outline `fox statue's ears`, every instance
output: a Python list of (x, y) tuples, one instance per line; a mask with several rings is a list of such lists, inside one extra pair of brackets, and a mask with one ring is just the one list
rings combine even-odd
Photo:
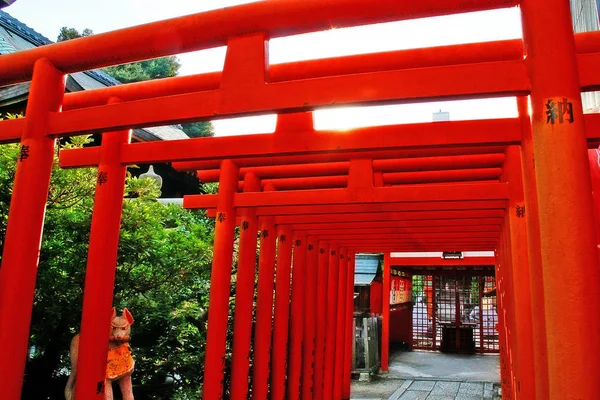
[(114, 320), (116, 317), (116, 308), (113, 307), (112, 310), (110, 321)]
[(131, 326), (134, 323), (134, 319), (131, 314), (126, 307), (125, 309), (124, 307), (122, 315), (128, 322)]

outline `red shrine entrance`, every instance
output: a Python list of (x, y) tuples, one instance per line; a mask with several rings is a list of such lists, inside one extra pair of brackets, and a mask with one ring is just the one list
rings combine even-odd
[[(21, 146), (0, 273), (0, 372), (5, 400), (20, 398), (38, 258), (55, 138), (103, 131), (102, 147), (61, 152), (62, 167), (99, 166), (86, 278), (76, 399), (102, 399), (95, 387), (104, 376), (106, 341), (111, 306), (125, 170), (129, 164), (172, 162), (181, 170), (200, 170), (203, 181), (219, 181), (219, 194), (185, 197), (184, 207), (207, 209), (216, 220), (204, 391), (204, 399), (221, 399), (234, 229), (241, 225), (231, 392), (234, 400), (247, 397), (252, 308), (251, 292), (257, 236), (260, 230), (259, 284), (252, 392), (254, 399), (349, 399), (353, 269), (355, 252), (386, 252), (385, 288), (389, 288), (389, 251), (494, 250), (498, 297), (498, 317), (503, 393), (507, 399), (595, 399), (600, 389), (594, 374), (600, 369), (600, 340), (588, 333), (600, 331), (600, 280), (587, 148), (596, 146), (600, 138), (600, 115), (583, 115), (580, 94), (600, 87), (600, 33), (572, 34), (568, 0), (422, 0), (413, 2), (348, 0), (310, 1), (266, 1), (164, 21), (0, 56), (0, 86), (32, 80), (26, 118), (0, 122), (0, 142), (21, 141)], [(520, 5), (525, 39), (411, 50), (269, 65), (268, 39), (327, 29)], [(314, 131), (311, 110), (343, 104), (405, 103), (430, 99), (459, 99), (518, 96), (519, 118), (418, 124), (363, 128), (341, 133)], [(124, 85), (64, 95), (64, 74), (83, 70), (207, 48), (228, 45), (223, 72)], [(279, 113), (275, 134), (129, 144), (129, 128), (271, 112)], [(390, 321), (383, 319), (384, 344)], [(315, 318), (317, 306), (327, 308)], [(382, 368), (388, 364), (384, 350)]]

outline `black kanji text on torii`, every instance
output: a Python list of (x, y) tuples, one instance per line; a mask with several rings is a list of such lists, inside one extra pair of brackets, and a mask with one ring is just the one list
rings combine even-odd
[(28, 145), (21, 145), (21, 146), (19, 154), (19, 161), (21, 162), (28, 158), (30, 154), (30, 146)]
[(574, 121), (573, 105), (571, 101), (570, 103), (567, 98), (563, 98), (559, 101), (555, 101), (555, 99), (548, 99), (545, 105), (546, 108), (547, 124), (556, 124), (557, 122), (561, 124), (565, 122), (565, 116), (567, 117), (566, 119), (569, 123), (573, 123)]
[(108, 173), (104, 171), (98, 171), (97, 178), (97, 183), (100, 187), (101, 186), (108, 181)]

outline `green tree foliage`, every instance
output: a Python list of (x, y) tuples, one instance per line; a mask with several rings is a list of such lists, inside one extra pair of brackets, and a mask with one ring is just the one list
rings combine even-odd
[[(131, 83), (177, 76), (181, 65), (176, 56), (169, 56), (160, 58), (108, 67), (102, 70), (122, 83)], [(210, 137), (214, 136), (214, 126), (209, 122), (194, 122), (181, 125), (183, 131), (191, 138), (206, 137)], [(62, 27), (58, 36), (57, 41), (63, 41), (93, 35), (93, 31), (86, 28), (81, 33), (75, 28)]]
[[(137, 363), (133, 381), (140, 398), (195, 398), (203, 378), (206, 311), (208, 301), (210, 266), (212, 256), (213, 222), (207, 218), (204, 212), (190, 211), (175, 205), (163, 205), (155, 200), (160, 192), (153, 180), (128, 177), (124, 202), (119, 246), (114, 305), (119, 309), (129, 307), (136, 320), (132, 330), (132, 345)], [(79, 329), (96, 174), (96, 169), (59, 169), (56, 156), (53, 168), (38, 274), (30, 342), (32, 355), (28, 363), (24, 398), (61, 399), (69, 367), (68, 351), (70, 339)], [(0, 145), (0, 248), (3, 241), (19, 146), (15, 145)], [(86, 136), (72, 138), (63, 148), (81, 147), (90, 140)], [(160, 392), (157, 387), (164, 391), (164, 397), (150, 397), (143, 394), (148, 391)], [(174, 381), (171, 391), (163, 388), (166, 377)]]
[(59, 34), (57, 38), (57, 42), (61, 42), (64, 41), (93, 35), (93, 31), (87, 28), (80, 32), (76, 29), (67, 27), (62, 27)]
[[(16, 145), (8, 145), (4, 146), (0, 146), (0, 182), (12, 182), (15, 176), (16, 166), (15, 161), (18, 153), (18, 149)], [(11, 192), (12, 184), (5, 188), (8, 190), (0, 190), (0, 239), (4, 239), (6, 224), (8, 218), (9, 204), (11, 196)], [(0, 112), (0, 120), (7, 119), (14, 119), (20, 117), (20, 115), (10, 114), (2, 115)], [(1, 257), (3, 246), (3, 240), (0, 240), (0, 257)]]
[[(108, 74), (123, 83), (130, 83), (176, 76), (181, 66), (176, 56), (169, 56), (160, 58), (109, 67), (102, 69)], [(62, 27), (56, 41), (59, 42), (93, 35), (93, 31), (87, 28), (80, 32), (75, 28)]]
[(425, 292), (424, 291), (424, 285), (423, 276), (421, 275), (414, 275), (412, 278), (412, 290), (413, 298), (419, 297), (420, 296), (424, 296)]
[(169, 56), (160, 58), (127, 64), (108, 67), (103, 70), (116, 79), (123, 83), (130, 83), (170, 77), (176, 76), (181, 66), (176, 56)]
[(211, 122), (198, 122), (196, 123), (182, 124), (182, 129), (188, 136), (192, 138), (205, 137), (210, 137), (214, 136), (214, 128)]
[[(122, 83), (130, 83), (176, 76), (181, 66), (176, 56), (165, 57), (109, 67), (102, 69), (108, 74)], [(76, 28), (62, 27), (58, 36), (57, 41), (59, 42), (93, 35), (93, 31), (87, 28), (80, 32)]]

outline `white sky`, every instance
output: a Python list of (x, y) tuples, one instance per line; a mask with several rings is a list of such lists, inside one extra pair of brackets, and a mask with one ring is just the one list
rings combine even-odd
[[(443, 258), (443, 252), (392, 252), (390, 254), (391, 258), (414, 258), (418, 257), (433, 258)], [(495, 251), (466, 251), (462, 253), (465, 258), (476, 257), (495, 257)]]
[[(375, 25), (355, 28), (334, 30), (272, 40), (270, 44), (270, 64), (309, 59), (454, 44), (521, 38), (520, 16), (518, 8), (499, 10)], [(88, 0), (17, 0), (14, 4), (3, 10), (54, 41), (63, 25), (81, 30), (88, 28), (99, 33), (168, 18), (251, 2), (251, 0), (114, 0), (92, 1)], [(347, 129), (360, 126), (423, 122), (432, 121), (432, 113), (440, 110), (449, 111), (451, 120), (517, 117), (515, 98), (497, 99), (427, 103), (391, 106), (365, 107), (349, 107), (325, 110), (315, 112), (315, 128), (320, 129)], [(217, 135), (272, 132), (275, 127), (276, 116), (260, 116), (213, 121)], [(182, 64), (181, 74), (185, 75), (222, 70), (226, 48), (217, 48), (203, 51), (178, 55)]]

